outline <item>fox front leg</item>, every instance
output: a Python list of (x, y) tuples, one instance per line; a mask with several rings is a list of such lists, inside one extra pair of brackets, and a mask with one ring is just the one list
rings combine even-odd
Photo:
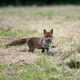
[(44, 53), (45, 52), (45, 48), (42, 48), (42, 51), (40, 52)]
[(44, 53), (46, 49), (47, 53), (49, 50), (49, 49), (50, 48), (42, 48), (42, 51), (40, 52)]

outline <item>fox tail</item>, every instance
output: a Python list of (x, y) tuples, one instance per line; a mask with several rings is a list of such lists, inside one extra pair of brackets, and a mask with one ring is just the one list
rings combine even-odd
[(29, 39), (27, 38), (22, 38), (24, 39), (15, 40), (7, 44), (6, 43), (6, 48), (8, 48), (10, 46), (22, 45), (28, 42)]

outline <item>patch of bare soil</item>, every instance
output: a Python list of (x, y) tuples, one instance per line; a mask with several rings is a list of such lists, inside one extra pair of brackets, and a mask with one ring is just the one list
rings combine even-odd
[(38, 57), (36, 54), (32, 53), (28, 53), (27, 51), (25, 52), (23, 52), (19, 50), (12, 48), (7, 49), (1, 48), (0, 49), (0, 64), (32, 64), (36, 62)]

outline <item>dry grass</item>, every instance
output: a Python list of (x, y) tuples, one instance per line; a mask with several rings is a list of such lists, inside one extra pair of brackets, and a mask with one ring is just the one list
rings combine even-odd
[(76, 50), (79, 50), (78, 45), (79, 47), (79, 43), (80, 37), (79, 38), (80, 32), (80, 6), (52, 6), (48, 7), (44, 6), (45, 7), (38, 7), (34, 6), (32, 7), (11, 7), (1, 8), (0, 11), (0, 26), (1, 30), (0, 35), (1, 39), (3, 37), (11, 38), (14, 39), (15, 37), (19, 38), (23, 37), (36, 36), (42, 36), (42, 32), (43, 28), (46, 28), (47, 30), (53, 28), (54, 30), (55, 45), (59, 46), (60, 47), (64, 50), (71, 50), (71, 46), (74, 45), (72, 46), (78, 49)]
[[(41, 56), (41, 57), (43, 56), (37, 49), (34, 54), (29, 55), (27, 52), (21, 52), (19, 51), (24, 49), (24, 47), (23, 46), (19, 47), (19, 46), (8, 48), (10, 49), (3, 49), (5, 44), (16, 38), (28, 37), (33, 36), (42, 36), (42, 31), (44, 28), (48, 30), (50, 30), (52, 27), (54, 30), (54, 35), (53, 33), (54, 39), (53, 37), (54, 43), (58, 49), (62, 52), (58, 51), (58, 54), (54, 55), (54, 57), (49, 56), (47, 57), (53, 64), (53, 62), (57, 63), (65, 63), (69, 61), (71, 60), (69, 59), (79, 60), (80, 62), (80, 6), (71, 6), (67, 5), (69, 6), (52, 6), (48, 7), (44, 6), (45, 7), (35, 7), (37, 6), (29, 7), (12, 7), (10, 6), (5, 8), (0, 8), (0, 43), (1, 41), (0, 46), (1, 46), (0, 51), (0, 63), (16, 63), (16, 58), (18, 63), (19, 59), (21, 63), (25, 62), (26, 64), (30, 61), (28, 60), (32, 60), (31, 64), (32, 63), (33, 63), (37, 60), (36, 58)], [(60, 70), (64, 70), (62, 74), (60, 72), (60, 74), (64, 76), (62, 78), (61, 76), (61, 80), (79, 80), (80, 78), (79, 76), (80, 70), (76, 71), (77, 70), (70, 70), (64, 66), (66, 65), (64, 64), (63, 65), (63, 69)], [(53, 74), (53, 72), (50, 72), (49, 77), (51, 78), (48, 80), (54, 80), (52, 79), (59, 80), (60, 80), (60, 76), (59, 79), (55, 78), (56, 76), (55, 77), (51, 77), (51, 74)], [(47, 80), (46, 77), (42, 79), (45, 80)], [(45, 74), (41, 75), (40, 73), (40, 77), (41, 77)], [(68, 75), (69, 71), (71, 73)], [(43, 64), (43, 60), (42, 58), (42, 62)], [(31, 74), (35, 74), (33, 73), (31, 72)], [(45, 64), (48, 65), (48, 63)], [(37, 74), (36, 78), (38, 76)], [(23, 79), (25, 80), (27, 78)], [(1, 80), (6, 80), (4, 79), (3, 79)], [(9, 56), (9, 60), (8, 58)], [(13, 59), (14, 57), (14, 61)], [(59, 67), (58, 65), (57, 67)], [(16, 78), (15, 80), (17, 80)], [(32, 80), (31, 78), (30, 80)], [(77, 73), (74, 73), (75, 72)]]
[(72, 53), (72, 49), (73, 47), (73, 52), (78, 51), (79, 53), (80, 49), (79, 51), (80, 44), (79, 43), (80, 39), (79, 34), (80, 36), (80, 6), (52, 6), (48, 7), (44, 6), (45, 7), (38, 7), (35, 6), (31, 7), (8, 7), (4, 8), (6, 7), (0, 9), (0, 34), (1, 40), (0, 38), (1, 44), (2, 46), (6, 41), (8, 38), (8, 41), (11, 41), (12, 38), (12, 41), (15, 37), (17, 38), (33, 36), (42, 36), (42, 31), (45, 27), (48, 31), (49, 30), (52, 28), (54, 29), (54, 44), (58, 47), (62, 49), (63, 53), (66, 53), (63, 55), (67, 55), (68, 57), (68, 54)]

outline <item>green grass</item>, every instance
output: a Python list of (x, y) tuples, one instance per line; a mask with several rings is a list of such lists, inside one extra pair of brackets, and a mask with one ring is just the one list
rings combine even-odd
[[(73, 74), (78, 73), (79, 75), (80, 71), (78, 70), (68, 70), (63, 68), (63, 65), (58, 65), (52, 62), (52, 63), (49, 61), (48, 56), (43, 56), (45, 55), (41, 56), (41, 57), (37, 62), (37, 63), (29, 65), (30, 64), (21, 64), (23, 65), (18, 64), (2, 65), (0, 63), (0, 80), (77, 80), (77, 77), (73, 76), (75, 75)], [(77, 72), (74, 73), (74, 71), (75, 71)]]
[(31, 15), (36, 16), (46, 17), (45, 16), (51, 17), (57, 15), (52, 11), (43, 12), (41, 11), (42, 12), (37, 11), (39, 12), (35, 12)]
[(27, 30), (26, 31), (17, 29), (18, 30), (15, 30), (11, 31), (13, 30), (7, 31), (5, 31), (1, 30), (0, 33), (0, 37), (20, 37), (27, 36), (28, 35), (37, 33), (36, 29), (35, 31), (31, 31)]
[(0, 31), (0, 37), (9, 37), (7, 36), (15, 37), (16, 35), (16, 33), (15, 32), (7, 31), (9, 32)]

